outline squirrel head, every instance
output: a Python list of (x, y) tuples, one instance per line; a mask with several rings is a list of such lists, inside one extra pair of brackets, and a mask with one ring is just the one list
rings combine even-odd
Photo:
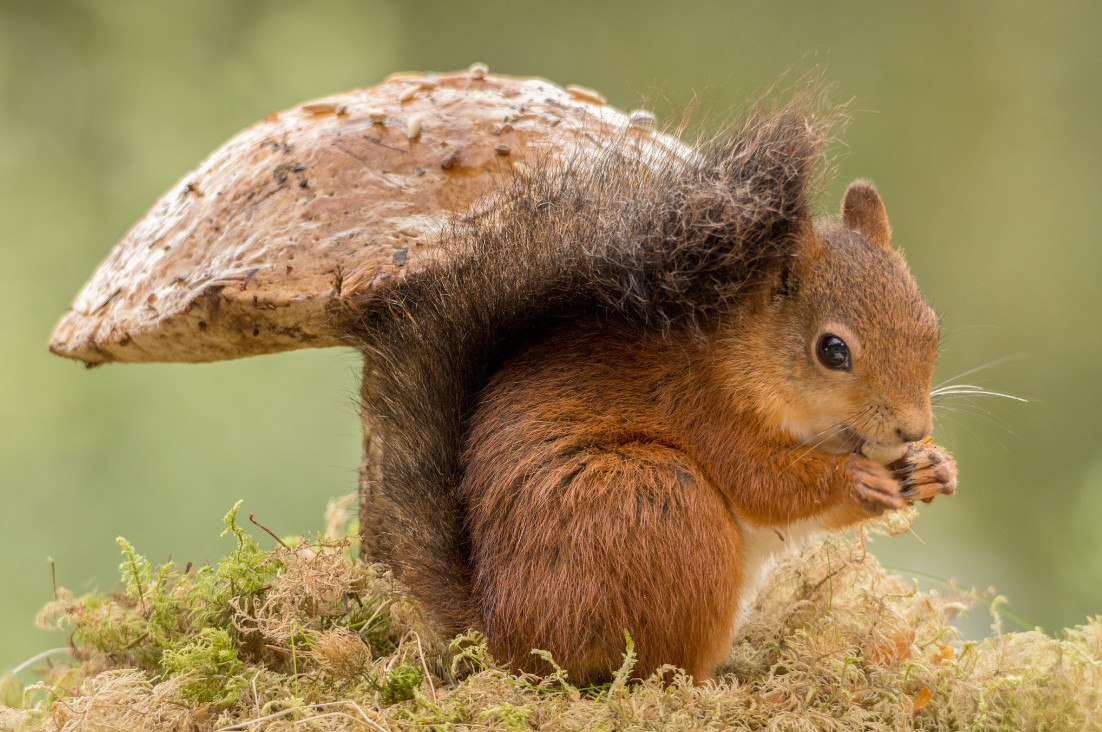
[(881, 455), (901, 454), (906, 444), (924, 439), (932, 430), (930, 390), (939, 337), (939, 320), (918, 289), (900, 252), (891, 246), (887, 215), (877, 190), (867, 181), (855, 181), (845, 193), (840, 223), (808, 223), (794, 252), (747, 314), (735, 323), (736, 337), (722, 341), (738, 371), (735, 382), (756, 392), (750, 401), (763, 406), (766, 423), (779, 425), (801, 443), (836, 453), (861, 449)]

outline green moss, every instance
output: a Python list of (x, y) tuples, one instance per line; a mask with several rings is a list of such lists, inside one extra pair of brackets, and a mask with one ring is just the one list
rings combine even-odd
[(215, 628), (203, 628), (193, 637), (163, 652), (161, 662), (169, 677), (185, 675), (188, 681), (180, 687), (180, 696), (187, 701), (202, 703), (213, 703), (224, 706), (239, 700), (241, 690), (247, 682), (241, 674), (245, 665), (239, 660), (238, 651), (227, 631)]
[(479, 715), (479, 719), (497, 727), (512, 732), (526, 732), (532, 729), (527, 720), (533, 713), (532, 705), (517, 705), (506, 703), (486, 707)]
[(388, 706), (415, 698), (414, 693), (421, 685), (425, 678), (421, 669), (411, 663), (402, 663), (389, 671), (380, 689), (380, 699), (384, 705)]
[[(149, 646), (146, 620), (131, 610), (129, 597), (90, 594), (68, 604), (58, 617), (58, 625), (73, 627), (74, 636), (92, 649), (108, 655), (124, 655), (134, 658), (134, 663), (148, 668), (156, 665), (156, 658), (148, 653)], [(68, 595), (61, 594), (63, 604)]]
[[(125, 587), (126, 594), (140, 602), (143, 613), (148, 612), (148, 608), (145, 600), (145, 588), (150, 584), (151, 566), (146, 558), (137, 554), (136, 549), (122, 536), (116, 538), (116, 542), (121, 548), (124, 560), (120, 565), (120, 571)], [(158, 572), (159, 576), (164, 573)]]
[(635, 646), (627, 634), (622, 666), (608, 684), (577, 689), (549, 652), (535, 650), (553, 671), (548, 676), (514, 675), (491, 656), (478, 633), (443, 639), (383, 569), (353, 559), (348, 540), (310, 538), (266, 551), (236, 522), (240, 503), (225, 516), (225, 535), (234, 546), (215, 566), (182, 569), (171, 563), (153, 567), (132, 545), (121, 539), (120, 591), (76, 598), (62, 589), (41, 616), (73, 629), (80, 664), (49, 665), (41, 682), (29, 685), (27, 672), (0, 677), (0, 729), (139, 728), (155, 717), (167, 728), (209, 730), (262, 719), (294, 727), (329, 729), (549, 729), (756, 730), (760, 729), (927, 730), (1091, 729), (1102, 716), (1102, 620), (1096, 618), (1056, 639), (1038, 632), (1004, 633), (998, 621), (1001, 602), (991, 601), (995, 635), (982, 642), (962, 642), (949, 621), (975, 596), (952, 589), (924, 594), (884, 571), (856, 537), (832, 537), (783, 562), (755, 600), (716, 682), (700, 686), (673, 668), (644, 680), (634, 676)]

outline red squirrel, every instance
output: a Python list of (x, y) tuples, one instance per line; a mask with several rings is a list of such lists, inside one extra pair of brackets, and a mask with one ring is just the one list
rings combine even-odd
[(882, 199), (871, 184), (857, 180), (845, 192), (840, 222), (813, 222), (809, 206), (832, 121), (813, 92), (751, 114), (740, 126), (687, 160), (651, 161), (615, 144), (599, 159), (534, 171), (512, 182), (492, 215), (473, 216), (444, 234), (445, 256), (428, 268), (359, 296), (346, 328), (367, 359), (363, 396), (366, 426), (382, 444), (372, 505), (375, 557), (387, 565), (448, 633), (479, 629), (493, 654), (520, 671), (550, 671), (532, 649), (548, 650), (576, 684), (604, 681), (621, 665), (627, 630), (635, 641), (639, 677), (671, 663), (700, 680), (709, 679), (731, 645), (738, 613), (774, 551), (810, 532), (840, 528), (956, 489), (952, 457), (931, 442), (930, 390), (940, 326), (892, 242)]

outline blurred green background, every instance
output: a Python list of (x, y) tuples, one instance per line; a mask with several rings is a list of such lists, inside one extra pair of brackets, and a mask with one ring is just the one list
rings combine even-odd
[(959, 496), (924, 507), (912, 535), (877, 542), (875, 549), (886, 564), (1007, 593), (1014, 611), (1051, 631), (1102, 611), (1102, 256), (1096, 220), (1102, 188), (1102, 3), (982, 2), (978, 3), (608, 2), (301, 2), (2, 0), (0, 10), (0, 532), (0, 669), (63, 641), (31, 627), (34, 613), (51, 596), (48, 557), (56, 559), (58, 583), (79, 592), (114, 585), (119, 560), (114, 538), (122, 533), (153, 560), (205, 561), (227, 550), (218, 519), (238, 499), (278, 534), (317, 530), (327, 498), (354, 490), (359, 452), (355, 355), (337, 350), (293, 353), (210, 365), (111, 366), (91, 371), (46, 353), (51, 327), (108, 249), (161, 193), (228, 137), (269, 113), (325, 93), (372, 84), (396, 70), (453, 70), (481, 60), (496, 72), (538, 75), (597, 88), (622, 109), (646, 104), (668, 120), (696, 98), (719, 112), (755, 96), (786, 71), (819, 68), (856, 110), (825, 205), (833, 211), (847, 180), (864, 175), (876, 181), (886, 201), (896, 236), (926, 294), (943, 316), (946, 338), (936, 381), (1006, 358), (964, 380), (1031, 398), (1027, 406), (991, 399), (940, 415), (936, 436), (959, 457)]

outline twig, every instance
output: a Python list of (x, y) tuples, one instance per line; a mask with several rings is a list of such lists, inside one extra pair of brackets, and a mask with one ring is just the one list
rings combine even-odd
[(253, 693), (254, 697), (254, 706), (257, 714), (261, 714), (261, 708), (259, 704), (259, 696), (256, 684), (256, 682), (261, 672), (259, 669), (254, 676), (251, 683)]
[(435, 703), (437, 700), (434, 684), (426, 662), (421, 641), (418, 634), (414, 631), (413, 635), (417, 643), (422, 667), (425, 673), (426, 680), (428, 680), (432, 694), (433, 700)]
[(267, 533), (279, 544), (289, 551), (293, 550), (273, 532), (262, 524), (255, 520), (253, 513), (249, 513), (249, 520)]
[(371, 623), (378, 615), (386, 604), (384, 601), (380, 600), (380, 601), (376, 609), (364, 624), (360, 632), (362, 636), (369, 627)]
[(64, 652), (72, 654), (72, 650), (67, 647), (61, 647), (48, 650), (38, 654), (25, 661), (10, 671), (11, 675), (16, 675), (25, 669), (55, 653), (60, 652)]
[(347, 702), (359, 712), (366, 722), (372, 725), (381, 732), (390, 732), (389, 726), (385, 728), (381, 726), (367, 715), (364, 709), (363, 709), (355, 702), (350, 700)]

